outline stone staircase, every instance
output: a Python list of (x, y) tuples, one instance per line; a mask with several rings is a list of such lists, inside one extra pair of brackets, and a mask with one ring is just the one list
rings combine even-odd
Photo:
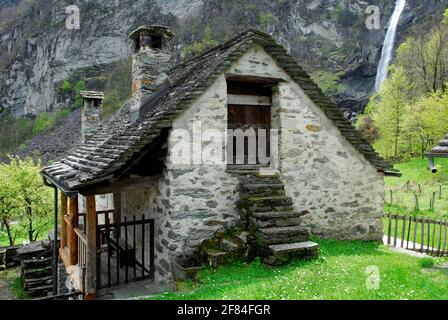
[(212, 238), (203, 242), (200, 249), (199, 255), (193, 258), (212, 267), (216, 267), (232, 262), (249, 260), (256, 257), (261, 257), (266, 264), (276, 266), (285, 264), (296, 258), (308, 259), (316, 257), (319, 251), (319, 245), (309, 241), (310, 235), (307, 229), (300, 226), (302, 217), (310, 212), (306, 211), (298, 212), (294, 210), (292, 197), (286, 196), (284, 185), (278, 176), (260, 176), (251, 172), (238, 172), (242, 196), (238, 204), (241, 216), (241, 224), (233, 229), (222, 232), (216, 232)]
[(265, 263), (271, 265), (281, 265), (286, 263), (295, 258), (302, 258), (307, 259), (315, 257), (318, 255), (319, 248), (318, 244), (308, 241), (310, 236), (308, 230), (300, 226), (301, 217), (310, 213), (307, 211), (298, 212), (294, 210), (292, 198), (285, 195), (284, 185), (280, 179), (276, 176), (259, 176), (255, 174), (248, 174), (241, 178), (241, 185), (242, 197), (239, 205), (242, 215), (243, 221), (246, 221), (246, 227), (250, 234), (252, 241), (251, 245), (255, 255), (262, 257)]
[(236, 228), (236, 229), (225, 232), (217, 232), (212, 239), (205, 241), (201, 247), (201, 256), (199, 257), (199, 261), (203, 261), (211, 267), (215, 268), (222, 265), (247, 259), (248, 251), (249, 233)]

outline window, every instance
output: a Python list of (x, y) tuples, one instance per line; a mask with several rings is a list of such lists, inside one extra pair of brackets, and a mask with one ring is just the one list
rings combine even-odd
[(234, 80), (227, 80), (228, 96), (228, 127), (229, 133), (228, 156), (228, 166), (237, 165), (252, 166), (269, 165), (270, 159), (270, 141), (271, 119), (271, 111), (272, 91), (270, 85), (248, 81)]

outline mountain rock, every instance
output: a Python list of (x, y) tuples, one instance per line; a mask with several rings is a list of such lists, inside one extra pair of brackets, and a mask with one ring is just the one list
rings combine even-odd
[[(86, 80), (87, 89), (102, 90), (114, 64), (120, 61), (129, 60), (131, 45), (127, 35), (138, 26), (145, 24), (168, 24), (176, 33), (177, 56), (180, 60), (182, 49), (194, 43), (201, 42), (205, 36), (205, 29), (211, 30), (214, 41), (223, 41), (247, 28), (257, 28), (270, 33), (279, 40), (307, 71), (314, 75), (319, 73), (337, 75), (335, 85), (338, 89), (330, 92), (331, 97), (346, 111), (355, 112), (362, 110), (373, 89), (377, 67), (389, 19), (396, 3), (390, 0), (354, 1), (338, 0), (281, 0), (277, 1), (259, 0), (206, 0), (123, 0), (101, 1), (37, 0), (0, 0), (0, 110), (16, 117), (35, 115), (44, 111), (53, 111), (65, 106), (73, 107), (74, 95), (68, 96), (61, 93), (62, 82), (69, 81), (73, 87), (79, 80)], [(428, 21), (441, 19), (444, 8), (448, 7), (448, 0), (408, 0), (398, 29), (397, 44), (404, 40), (414, 26), (432, 26)], [(368, 30), (365, 23), (367, 17), (366, 8), (371, 4), (380, 6), (381, 30)], [(80, 12), (80, 30), (68, 30), (65, 23), (71, 12), (66, 9), (73, 4), (78, 5)]]

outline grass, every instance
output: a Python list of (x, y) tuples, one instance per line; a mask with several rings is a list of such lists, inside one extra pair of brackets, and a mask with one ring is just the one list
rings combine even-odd
[(30, 299), (29, 294), (23, 289), (22, 285), (22, 281), (20, 277), (20, 268), (12, 268), (14, 269), (5, 270), (0, 272), (0, 297), (0, 301), (3, 293), (4, 296), (5, 292), (1, 292), (1, 290), (9, 290), (13, 298), (19, 300), (25, 300)]
[(28, 292), (25, 291), (22, 284), (22, 279), (19, 277), (17, 277), (17, 278), (13, 280), (10, 287), (11, 289), (11, 291), (17, 300), (27, 300), (31, 299), (31, 297)]
[[(332, 300), (430, 300), (448, 300), (448, 273), (441, 270), (430, 272), (423, 268), (445, 261), (430, 258), (431, 262), (406, 255), (392, 252), (389, 248), (377, 243), (369, 243), (353, 241), (349, 242), (326, 240), (318, 240), (321, 247), (321, 254), (318, 259), (310, 261), (296, 260), (287, 266), (276, 268), (271, 268), (256, 262), (251, 264), (239, 264), (227, 266), (214, 270), (206, 270), (199, 277), (199, 283), (186, 282), (177, 285), (183, 291), (166, 293), (155, 297), (155, 299), (185, 300), (205, 300), (212, 299), (223, 300), (232, 299), (307, 300), (319, 299)], [(368, 269), (373, 267), (378, 268), (380, 277), (380, 286), (378, 290), (368, 290), (366, 284), (369, 279)]]
[[(402, 178), (386, 177), (385, 181), (386, 189), (386, 202), (385, 211), (402, 214), (411, 212), (419, 216), (425, 216), (440, 219), (448, 218), (448, 159), (436, 159), (436, 163), (438, 171), (435, 175), (427, 169), (428, 159), (416, 159), (405, 163), (395, 165), (395, 168), (399, 169), (403, 174)], [(436, 193), (434, 211), (430, 211), (430, 200), (434, 192)], [(417, 195), (419, 204), (419, 210), (415, 212), (415, 195)], [(442, 186), (442, 192), (440, 197), (439, 191)], [(392, 200), (391, 198), (390, 191), (392, 191)]]

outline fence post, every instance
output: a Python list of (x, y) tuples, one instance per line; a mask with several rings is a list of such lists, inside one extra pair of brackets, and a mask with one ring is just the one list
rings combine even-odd
[(442, 199), (442, 185), (440, 185), (439, 188), (439, 199)]
[(390, 203), (391, 207), (393, 204), (393, 192), (394, 191), (390, 190)]
[(435, 209), (435, 204), (436, 196), (436, 192), (433, 192), (432, 197), (432, 210), (434, 213)]
[(415, 204), (415, 212), (418, 212), (419, 210), (419, 203), (418, 196), (415, 192), (414, 196)]
[(402, 233), (401, 236), (401, 248), (405, 247), (404, 246), (404, 242), (406, 237), (405, 231), (406, 233), (406, 213), (403, 217)]
[(389, 218), (388, 227), (388, 233), (387, 244), (390, 245), (391, 243), (391, 237), (392, 221), (392, 215), (393, 214), (389, 213), (388, 218)]

